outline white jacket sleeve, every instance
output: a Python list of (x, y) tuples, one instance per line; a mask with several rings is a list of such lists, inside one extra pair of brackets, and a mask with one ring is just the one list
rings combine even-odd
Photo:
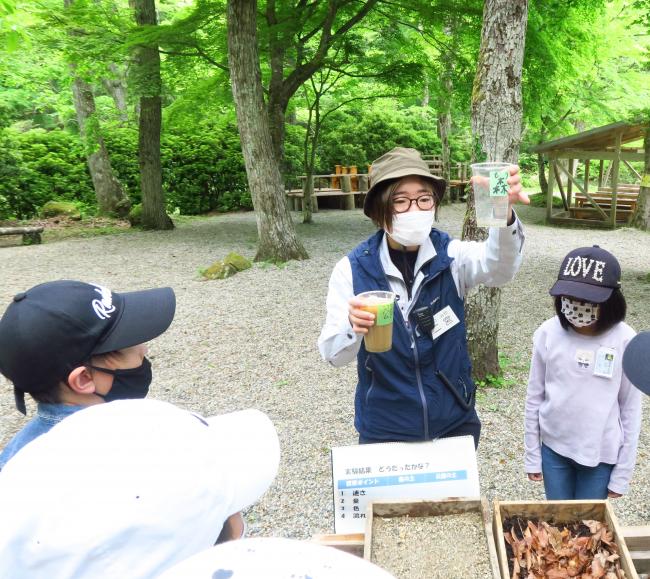
[(468, 290), (480, 284), (495, 287), (503, 285), (512, 279), (521, 265), (523, 244), (525, 239), (522, 225), (515, 213), (515, 219), (512, 225), (502, 228), (489, 228), (488, 238), (484, 241), (462, 241), (455, 239), (450, 242), (448, 248), (449, 256), (455, 258), (451, 266), (451, 270), (457, 285), (457, 289), (460, 297), (464, 297)]
[(318, 345), (322, 358), (337, 367), (345, 365), (355, 359), (359, 350), (363, 337), (354, 333), (348, 317), (349, 309), (348, 300), (354, 296), (351, 266), (348, 258), (344, 257), (336, 265), (330, 278), (326, 306), (327, 311), (326, 320), (318, 340)]
[(623, 373), (618, 397), (620, 412), (620, 419), (623, 432), (623, 443), (619, 451), (618, 460), (611, 474), (608, 489), (619, 494), (627, 494), (629, 487), (629, 483), (632, 476), (636, 460), (636, 453), (641, 424), (642, 404), (642, 395), (640, 390), (633, 386)]
[(525, 454), (524, 460), (526, 473), (542, 473), (539, 409), (545, 397), (545, 374), (546, 370), (545, 349), (546, 334), (538, 329), (535, 333), (533, 339), (533, 350), (529, 376), (525, 406), (525, 436), (524, 440)]

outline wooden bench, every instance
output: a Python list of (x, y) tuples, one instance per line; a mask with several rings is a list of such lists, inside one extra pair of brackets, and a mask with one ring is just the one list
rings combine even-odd
[[(368, 187), (368, 179), (366, 174), (338, 174), (312, 175), (314, 187), (312, 199), (313, 203), (312, 211), (318, 211), (318, 204), (317, 199), (320, 197), (341, 197), (341, 208), (348, 210), (355, 208), (355, 195), (365, 195)], [(304, 195), (303, 190), (307, 176), (298, 176), (304, 186), (300, 188), (284, 189), (287, 196), (290, 210), (302, 211), (303, 207), (303, 199)]]
[[(344, 191), (340, 189), (328, 188), (314, 190), (313, 198), (326, 197), (342, 197), (342, 201), (343, 209), (354, 209), (355, 205), (354, 199), (356, 195), (365, 195), (366, 191)], [(290, 210), (298, 211), (302, 211), (304, 194), (302, 189), (285, 190), (289, 203)], [(317, 203), (314, 206), (314, 210), (318, 210)]]
[[(622, 186), (617, 189), (616, 202), (616, 206), (617, 222), (627, 222), (636, 209), (638, 198), (639, 190), (638, 186)], [(604, 187), (590, 194), (593, 200), (599, 207), (609, 213), (612, 207), (612, 189)], [(589, 210), (595, 210), (590, 200), (583, 193), (576, 193), (574, 197), (575, 201), (575, 207), (571, 208), (578, 218), (589, 218), (585, 212)]]
[[(570, 217), (583, 220), (592, 220), (606, 222), (602, 219), (602, 215), (593, 207), (589, 206), (583, 207), (571, 207), (569, 210)], [(634, 211), (628, 208), (623, 209), (618, 206), (617, 205), (616, 218), (617, 223), (623, 224), (628, 222)], [(609, 207), (603, 208), (608, 215), (609, 213)]]
[(42, 226), (29, 226), (25, 227), (0, 227), (0, 236), (5, 235), (22, 235), (22, 241), (24, 245), (39, 244), (42, 242), (41, 234), (45, 228)]

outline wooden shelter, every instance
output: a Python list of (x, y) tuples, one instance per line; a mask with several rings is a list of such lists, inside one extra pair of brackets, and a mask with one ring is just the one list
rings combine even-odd
[[(546, 156), (549, 162), (547, 205), (547, 221), (551, 223), (577, 223), (614, 228), (617, 223), (627, 223), (635, 210), (641, 176), (629, 163), (644, 160), (643, 149), (636, 147), (624, 147), (623, 145), (637, 141), (643, 137), (646, 125), (618, 122), (533, 146), (530, 151)], [(596, 189), (590, 188), (590, 160), (600, 160)], [(621, 164), (625, 165), (636, 178), (634, 183), (620, 183), (619, 176)], [(556, 184), (561, 195), (563, 206), (561, 211), (554, 213), (553, 200)], [(575, 169), (580, 161), (584, 162), (584, 178), (579, 183)], [(567, 177), (566, 192), (560, 178), (562, 174)], [(610, 163), (605, 171), (605, 161)]]

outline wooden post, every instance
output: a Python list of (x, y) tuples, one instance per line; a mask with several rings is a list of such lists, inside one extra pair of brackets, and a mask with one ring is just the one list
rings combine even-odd
[(599, 163), (598, 187), (598, 190), (600, 190), (603, 184), (604, 163), (604, 159), (601, 159)]
[(351, 180), (351, 190), (354, 191), (358, 191), (358, 178), (353, 175), (357, 175), (357, 166), (350, 166), (349, 169), (349, 174), (352, 175)]
[(352, 191), (351, 182), (351, 176), (345, 174), (341, 176), (341, 191), (345, 193), (350, 192)]
[[(571, 206), (572, 198), (572, 193), (573, 185), (571, 180), (569, 179), (567, 183), (567, 210)], [(568, 163), (568, 167), (569, 173), (573, 176), (575, 176), (575, 172), (576, 166), (575, 159), (571, 158)]]
[[(352, 179), (351, 175), (347, 174), (341, 177), (341, 191), (344, 193), (352, 193)], [(350, 194), (343, 197), (343, 209), (354, 209), (354, 194)]]
[(359, 191), (363, 192), (368, 190), (368, 176), (366, 175), (361, 174), (358, 178), (359, 186)]
[[(331, 187), (335, 189), (339, 188), (339, 178), (337, 177), (332, 177), (331, 183)], [(342, 171), (340, 170), (342, 169), (341, 165), (335, 165), (335, 175), (340, 175)]]
[(558, 159), (555, 159), (555, 162), (553, 164), (553, 168), (558, 186), (559, 191), (562, 199), (565, 210), (568, 211), (569, 207), (568, 206), (566, 197), (559, 170), (558, 169), (558, 165), (562, 162)]
[(619, 177), (619, 175), (622, 134), (620, 132), (616, 135), (615, 148), (615, 157), (610, 167), (612, 171), (612, 190), (611, 205), (610, 220), (612, 229), (616, 227), (616, 218), (617, 192)]
[(554, 191), (555, 173), (556, 169), (555, 164), (555, 160), (550, 152), (548, 156), (549, 164), (549, 172), (547, 194), (547, 206), (546, 217), (547, 221), (551, 221), (552, 213), (553, 195)]
[(586, 159), (585, 161), (584, 182), (584, 188), (585, 192), (589, 192), (590, 167), (590, 159)]

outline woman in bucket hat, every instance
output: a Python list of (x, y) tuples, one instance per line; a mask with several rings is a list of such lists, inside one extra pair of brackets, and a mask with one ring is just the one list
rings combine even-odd
[[(363, 211), (380, 229), (336, 264), (330, 280), (327, 301), (327, 317), (319, 339), (319, 348), (323, 358), (335, 366), (342, 366), (357, 358), (359, 379), (355, 399), (355, 423), (360, 443), (427, 440), (471, 433), (477, 446), (481, 427), (474, 405), (475, 386), (472, 380), (464, 318), (463, 299), (469, 289), (477, 285), (500, 286), (509, 281), (519, 268), (524, 237), (521, 224), (510, 206), (517, 201), (528, 202), (521, 189), (518, 167), (510, 168), (508, 222), (505, 228), (490, 228), (488, 239), (483, 242), (453, 240), (445, 233), (433, 228), (434, 218), (446, 188), (444, 179), (432, 175), (418, 152), (408, 148), (395, 148), (372, 163), (369, 186)], [(376, 316), (361, 309), (362, 301), (354, 296), (373, 289), (396, 293), (392, 346), (388, 352), (372, 353), (367, 351), (363, 338)]]
[(627, 492), (634, 467), (641, 420), (641, 393), (631, 385), (632, 376), (625, 377), (625, 357), (636, 332), (625, 323), (626, 302), (621, 290), (621, 269), (616, 257), (598, 246), (577, 248), (566, 255), (562, 262), (557, 280), (549, 292), (554, 298), (556, 315), (542, 324), (535, 332), (525, 411), (525, 470), (530, 480), (544, 482), (546, 498), (550, 500), (577, 500), (615, 498)]

